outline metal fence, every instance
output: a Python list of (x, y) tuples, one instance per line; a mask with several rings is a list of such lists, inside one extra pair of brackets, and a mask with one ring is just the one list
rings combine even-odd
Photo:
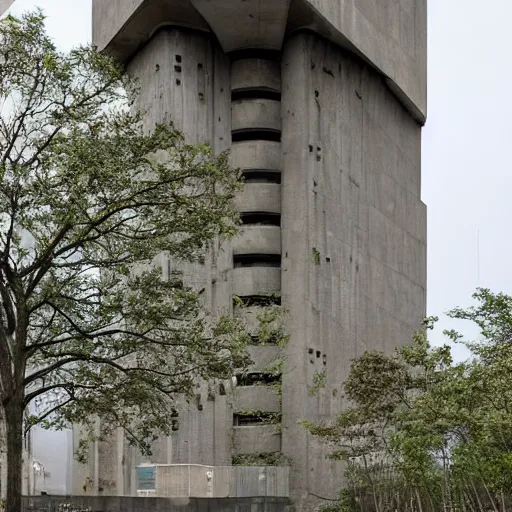
[(235, 497), (289, 497), (289, 467), (223, 466), (213, 466), (180, 464), (154, 465), (154, 491), (148, 489), (147, 482), (139, 486), (138, 496), (173, 497), (220, 498)]
[(289, 504), (288, 498), (253, 497), (249, 498), (214, 498), (210, 499), (200, 498), (153, 498), (131, 497), (69, 496), (39, 496), (37, 497), (24, 497), (22, 503), (22, 512), (284, 512)]

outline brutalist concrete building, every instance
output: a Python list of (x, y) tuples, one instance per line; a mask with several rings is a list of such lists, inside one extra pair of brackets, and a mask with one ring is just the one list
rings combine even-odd
[[(205, 288), (206, 305), (213, 311), (229, 311), (236, 295), (249, 315), (273, 302), (286, 310), (286, 328), (290, 338), (284, 352), (281, 398), (273, 386), (256, 385), (267, 378), (260, 370), (276, 357), (279, 348), (270, 344), (250, 347), (255, 362), (254, 377), (240, 381), (231, 397), (229, 392), (202, 397), (176, 420), (176, 432), (155, 451), (154, 463), (228, 466), (233, 462), (258, 457), (267, 462), (277, 453), (290, 464), (289, 488), (293, 499), (304, 506), (313, 498), (336, 499), (343, 469), (325, 457), (328, 451), (298, 424), (301, 420), (329, 420), (343, 407), (342, 385), (352, 359), (367, 349), (391, 350), (395, 345), (407, 342), (425, 314), (426, 258), (426, 209), (421, 200), (421, 128), (426, 116), (426, 0), (93, 0), (93, 42), (126, 63), (127, 72), (140, 77), (140, 103), (148, 129), (157, 122), (172, 120), (192, 142), (209, 141), (218, 153), (230, 148), (233, 165), (242, 169), (246, 182), (238, 201), (244, 225), (242, 233), (234, 242), (214, 248), (205, 266), (188, 265), (184, 271), (189, 282)], [(141, 461), (119, 440), (97, 448), (96, 482), (105, 493), (134, 494), (136, 486), (133, 469)], [(282, 429), (260, 419), (280, 414)], [(310, 388), (320, 380), (325, 381), (313, 395)], [(244, 415), (240, 411), (259, 411), (266, 414)]]

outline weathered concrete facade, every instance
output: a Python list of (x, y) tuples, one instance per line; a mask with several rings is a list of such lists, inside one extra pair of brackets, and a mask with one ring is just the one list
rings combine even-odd
[[(180, 415), (174, 436), (159, 443), (152, 462), (229, 465), (234, 457), (281, 452), (291, 463), (291, 491), (296, 503), (306, 505), (311, 497), (334, 499), (338, 492), (343, 468), (325, 458), (326, 450), (297, 424), (301, 420), (329, 420), (343, 407), (341, 388), (352, 358), (371, 348), (388, 350), (409, 340), (425, 313), (426, 255), (426, 211), (421, 199), (421, 128), (426, 116), (426, 0), (123, 0), (93, 0), (93, 43), (126, 62), (127, 71), (141, 79), (139, 106), (146, 111), (146, 127), (171, 119), (191, 141), (209, 141), (217, 153), (230, 148), (232, 164), (242, 169), (247, 182), (237, 201), (244, 223), (242, 234), (231, 243), (214, 248), (205, 265), (180, 267), (188, 281), (205, 289), (205, 305), (213, 312), (231, 312), (234, 295), (241, 298), (244, 316), (254, 318), (270, 301), (286, 310), (286, 327), (290, 339), (284, 351), (281, 397), (273, 386), (256, 385), (266, 378), (262, 369), (276, 358), (280, 349), (270, 344), (250, 347), (254, 362), (254, 380), (241, 381), (232, 393), (217, 393), (214, 400), (204, 389), (199, 403)], [(131, 494), (136, 490), (132, 468), (143, 460), (129, 450), (120, 435), (117, 442), (98, 447), (96, 461), (103, 460), (95, 474), (105, 493)], [(282, 415), (282, 428), (242, 413), (251, 410)], [(309, 393), (315, 374), (325, 373), (326, 387), (313, 396)], [(80, 493), (81, 482), (75, 483), (73, 493)]]

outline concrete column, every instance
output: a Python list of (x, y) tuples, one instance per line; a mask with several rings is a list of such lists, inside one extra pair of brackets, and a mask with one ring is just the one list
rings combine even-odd
[[(310, 494), (333, 500), (343, 479), (342, 465), (326, 459), (326, 448), (297, 424), (302, 420), (334, 420), (338, 412), (348, 405), (342, 399), (343, 383), (348, 374), (351, 361), (369, 348), (390, 352), (398, 344), (407, 343), (420, 324), (425, 311), (425, 210), (419, 196), (420, 170), (420, 127), (384, 84), (380, 76), (361, 60), (311, 33), (297, 33), (285, 42), (282, 65), (283, 93), (282, 103), (283, 127), (282, 226), (283, 280), (282, 299), (291, 319), (288, 329), (290, 340), (287, 350), (288, 371), (283, 378), (284, 453), (292, 459), (291, 488), (298, 491), (297, 500)], [(327, 385), (315, 397), (307, 393), (315, 375), (325, 371)]]
[[(158, 122), (173, 122), (176, 128), (183, 132), (188, 142), (195, 143), (209, 142), (217, 155), (231, 146), (231, 129), (230, 60), (218, 47), (209, 34), (197, 31), (167, 27), (155, 33), (150, 41), (136, 54), (127, 67), (127, 72), (139, 78), (141, 91), (138, 101), (139, 108), (146, 113), (144, 120), (146, 129), (151, 130)], [(200, 404), (182, 404), (179, 413), (179, 430), (174, 432), (171, 440), (161, 440), (157, 444), (152, 462), (169, 463), (171, 456), (173, 463), (213, 464), (217, 460), (225, 461), (229, 459), (230, 430), (228, 425), (224, 428), (219, 428), (216, 411), (221, 405), (207, 400), (207, 390), (202, 388), (197, 391), (200, 395)], [(163, 260), (164, 273), (179, 271), (188, 285), (204, 290), (203, 297), (205, 308), (214, 315), (230, 312), (231, 300), (231, 282), (232, 255), (230, 245), (214, 241), (203, 265)]]

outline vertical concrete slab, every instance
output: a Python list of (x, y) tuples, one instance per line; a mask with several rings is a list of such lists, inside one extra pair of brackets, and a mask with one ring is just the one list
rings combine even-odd
[[(292, 459), (291, 487), (300, 503), (307, 503), (307, 494), (335, 500), (343, 474), (342, 465), (326, 459), (326, 447), (306, 434), (297, 424), (301, 420), (333, 419), (344, 404), (339, 397), (352, 360), (369, 348), (390, 351), (399, 343), (407, 342), (425, 314), (425, 241), (424, 208), (420, 199), (420, 128), (372, 69), (350, 54), (311, 34), (297, 34), (286, 41), (282, 64), (282, 105), (283, 147), (282, 202), (283, 304), (290, 312), (287, 370), (283, 378), (283, 452)], [(308, 390), (316, 374), (326, 371), (326, 388), (313, 397)]]
[[(158, 122), (172, 123), (185, 134), (186, 139), (193, 143), (211, 143), (217, 155), (230, 147), (230, 62), (206, 33), (167, 28), (158, 32), (130, 62), (126, 71), (139, 79), (141, 88), (137, 106), (145, 113), (144, 120), (145, 128), (149, 130)], [(200, 389), (200, 404), (191, 404), (180, 411), (179, 429), (172, 437), (172, 462), (212, 464), (216, 461), (230, 461), (229, 429), (224, 420), (225, 408), (223, 401), (207, 401), (207, 389)], [(187, 284), (204, 290), (204, 306), (213, 314), (228, 313), (231, 302), (231, 287), (229, 270), (232, 266), (232, 256), (230, 244), (214, 241), (204, 265), (167, 262), (168, 268), (179, 270)]]

